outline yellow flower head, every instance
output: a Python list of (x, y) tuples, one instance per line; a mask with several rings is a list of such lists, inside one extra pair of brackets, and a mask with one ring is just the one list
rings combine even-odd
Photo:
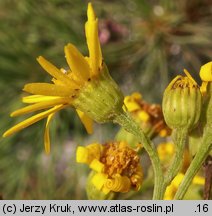
[[(176, 193), (178, 188), (182, 181), (184, 177), (184, 174), (183, 173), (179, 173), (172, 181), (171, 183), (166, 189), (164, 197), (164, 200), (173, 200), (174, 197)], [(194, 185), (204, 185), (205, 181), (205, 179), (203, 177), (196, 175), (193, 180), (192, 183)]]
[(91, 144), (85, 147), (81, 146), (77, 148), (76, 159), (77, 163), (83, 163), (88, 164), (94, 173), (90, 181), (97, 189), (105, 194), (107, 194), (112, 191), (113, 192), (128, 192), (132, 188), (139, 191), (143, 176), (142, 170), (137, 152), (128, 147), (125, 142), (110, 142), (103, 145), (96, 143)]
[(123, 106), (123, 97), (121, 92), (116, 84), (110, 76), (104, 63), (102, 58), (102, 54), (98, 37), (98, 22), (91, 4), (89, 2), (87, 13), (88, 20), (85, 25), (85, 31), (89, 53), (89, 57), (84, 57), (73, 44), (66, 45), (64, 49), (66, 58), (69, 68), (69, 70), (59, 69), (40, 55), (37, 60), (43, 69), (53, 77), (52, 83), (29, 83), (24, 86), (23, 90), (33, 95), (23, 97), (23, 102), (29, 104), (29, 105), (16, 111), (11, 114), (11, 117), (22, 115), (36, 111), (45, 110), (25, 120), (6, 131), (3, 135), (3, 137), (8, 136), (25, 128), (42, 119), (47, 118), (47, 119), (44, 137), (45, 149), (48, 154), (50, 150), (49, 125), (55, 113), (64, 108), (71, 106), (75, 108), (82, 122), (89, 133), (92, 133), (92, 119), (98, 122), (110, 121)]
[(137, 92), (125, 97), (124, 102), (125, 105), (127, 109), (138, 122), (141, 126), (145, 133), (146, 133), (151, 137), (158, 135), (162, 137), (164, 137), (170, 135), (171, 131), (167, 126), (164, 120), (162, 112), (161, 106), (157, 104), (150, 104), (143, 100), (141, 94)]

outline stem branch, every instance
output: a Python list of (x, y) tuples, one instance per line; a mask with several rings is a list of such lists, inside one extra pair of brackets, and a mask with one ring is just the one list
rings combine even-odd
[(187, 139), (188, 131), (187, 129), (183, 129), (179, 128), (174, 131), (174, 142), (176, 147), (176, 151), (175, 156), (171, 165), (168, 170), (166, 176), (165, 174), (164, 185), (164, 190), (170, 184), (173, 179), (178, 173), (182, 165), (183, 161), (183, 157), (185, 146)]
[(208, 127), (205, 132), (205, 133), (203, 137), (202, 144), (199, 149), (191, 163), (187, 171), (183, 180), (178, 189), (174, 199), (183, 199), (184, 196), (194, 177), (200, 168), (207, 157), (212, 147), (212, 134), (211, 129), (212, 128)]
[(119, 124), (120, 125), (126, 130), (136, 136), (143, 145), (149, 156), (152, 163), (153, 168), (154, 172), (155, 185), (154, 188), (153, 199), (163, 199), (163, 193), (161, 185), (163, 185), (163, 174), (161, 164), (156, 150), (154, 146), (150, 140), (145, 134), (137, 123), (128, 113), (124, 112), (123, 112), (116, 116), (114, 122)]

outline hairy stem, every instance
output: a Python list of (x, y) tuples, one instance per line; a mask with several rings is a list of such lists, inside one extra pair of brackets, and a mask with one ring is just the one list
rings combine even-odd
[(208, 127), (205, 132), (204, 136), (203, 137), (202, 144), (199, 149), (191, 163), (187, 171), (183, 180), (178, 189), (174, 199), (183, 199), (183, 198), (193, 179), (196, 174), (201, 167), (203, 163), (207, 157), (212, 147), (212, 132), (210, 127)]
[(169, 184), (170, 184), (173, 179), (178, 173), (182, 165), (183, 161), (183, 155), (185, 147), (186, 142), (187, 140), (188, 130), (186, 129), (179, 128), (174, 131), (174, 141), (176, 148), (176, 150), (174, 158), (172, 163), (168, 170), (166, 176), (165, 174), (164, 185), (163, 184), (164, 191)]
[(124, 112), (121, 112), (114, 120), (114, 122), (119, 124), (120, 125), (126, 130), (136, 136), (143, 145), (149, 156), (153, 166), (155, 183), (154, 188), (153, 199), (163, 199), (162, 189), (161, 185), (163, 185), (163, 174), (161, 164), (156, 150), (154, 146), (150, 140), (145, 134), (137, 123), (128, 113)]

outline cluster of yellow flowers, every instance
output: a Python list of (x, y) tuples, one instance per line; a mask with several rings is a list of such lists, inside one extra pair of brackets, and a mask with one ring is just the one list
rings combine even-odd
[(124, 102), (128, 112), (130, 112), (134, 119), (139, 123), (141, 127), (148, 136), (152, 138), (158, 135), (162, 137), (170, 136), (171, 132), (170, 128), (166, 125), (162, 112), (161, 106), (158, 104), (150, 104), (148, 103), (144, 100), (143, 99), (141, 94), (137, 92), (135, 92), (130, 95), (125, 97)]
[[(181, 170), (174, 179), (173, 179), (171, 183), (166, 189), (164, 196), (164, 200), (172, 200), (174, 197), (179, 186), (183, 179), (185, 175), (184, 174), (186, 171), (188, 167), (191, 162), (191, 157), (187, 148), (184, 151), (184, 155), (182, 155), (183, 164)], [(166, 171), (166, 170), (174, 156), (175, 155), (176, 147), (173, 142), (163, 142), (165, 143), (160, 143), (157, 147), (157, 151), (161, 162), (164, 167), (164, 171)], [(200, 175), (196, 175), (193, 180), (192, 183), (194, 185), (198, 185), (203, 186), (205, 182), (205, 178)]]
[[(164, 200), (173, 200), (174, 197), (179, 186), (183, 179), (185, 175), (183, 173), (179, 173), (172, 181), (171, 183), (166, 189), (164, 196)], [(202, 186), (205, 184), (205, 178), (202, 177), (202, 176), (196, 175), (198, 176), (195, 176), (192, 182), (192, 185), (199, 186), (197, 185)]]
[(89, 166), (94, 172), (91, 180), (90, 178), (91, 183), (99, 190), (106, 194), (107, 194), (111, 191), (116, 192), (128, 192), (132, 188), (138, 191), (142, 182), (143, 176), (142, 169), (140, 163), (140, 159), (136, 151), (132, 149), (124, 142), (109, 142), (102, 145), (97, 143), (91, 144), (85, 147), (81, 146), (77, 148), (76, 159), (78, 163), (84, 163), (89, 165)]

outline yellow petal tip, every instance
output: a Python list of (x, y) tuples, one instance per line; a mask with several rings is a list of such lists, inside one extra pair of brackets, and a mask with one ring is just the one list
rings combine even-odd
[(69, 56), (74, 53), (75, 53), (76, 49), (76, 48), (73, 44), (69, 43), (64, 47), (65, 56), (67, 57), (69, 54)]
[(41, 56), (39, 56), (35, 59), (39, 62), (42, 61), (44, 58)]
[(91, 2), (89, 2), (88, 5), (87, 13), (88, 21), (94, 21), (96, 18), (96, 16)]
[(186, 75), (193, 83), (197, 85), (197, 83), (196, 82), (188, 71), (188, 70), (185, 69), (183, 70)]
[(26, 91), (27, 87), (28, 84), (25, 84), (22, 90), (22, 91)]
[(47, 156), (50, 155), (50, 150), (45, 150), (45, 153)]
[(67, 52), (65, 51), (69, 48), (70, 44), (69, 42), (68, 44), (64, 46), (64, 51)]
[(12, 112), (10, 115), (10, 117), (14, 117), (16, 115), (14, 113), (16, 112)]
[(45, 154), (48, 155), (50, 154), (50, 143), (44, 143), (45, 150)]
[(9, 135), (7, 130), (2, 136), (4, 138), (9, 136), (10, 134)]

